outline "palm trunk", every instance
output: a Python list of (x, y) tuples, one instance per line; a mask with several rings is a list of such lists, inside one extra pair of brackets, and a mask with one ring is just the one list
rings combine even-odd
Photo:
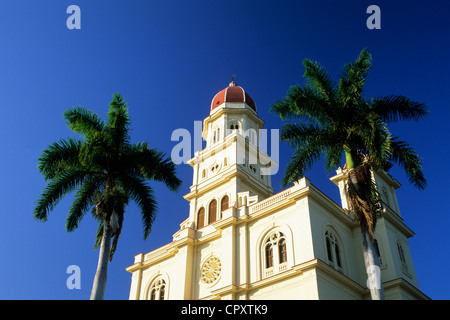
[[(367, 276), (368, 276), (367, 285), (370, 291), (372, 300), (384, 300), (384, 292), (382, 284), (379, 260), (377, 252), (376, 253), (373, 235), (369, 234), (367, 223), (362, 229), (362, 243), (363, 255)], [(360, 185), (354, 170), (355, 170), (355, 164), (350, 149), (346, 146), (344, 146), (344, 150), (347, 162), (348, 176), (348, 183), (352, 184), (357, 195), (362, 199), (366, 201), (368, 200), (363, 189)]]
[(103, 222), (103, 234), (99, 253), (99, 257), (97, 269), (94, 279), (93, 285), (90, 298), (92, 300), (103, 300), (104, 298), (105, 291), (107, 279), (107, 271), (110, 253), (110, 247), (112, 231), (111, 225), (109, 219), (105, 218)]
[(364, 260), (367, 276), (368, 274), (367, 286), (369, 289), (371, 294), (372, 300), (384, 300), (384, 291), (382, 286), (381, 275), (381, 271), (380, 271), (378, 255), (375, 249), (374, 241), (371, 241), (370, 236), (368, 232), (362, 232), (363, 254)]

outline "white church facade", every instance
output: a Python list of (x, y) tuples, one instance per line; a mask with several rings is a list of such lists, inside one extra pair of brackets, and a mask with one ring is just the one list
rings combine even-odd
[[(263, 128), (263, 120), (258, 117), (255, 104), (246, 91), (233, 82), (213, 98), (209, 116), (204, 120), (202, 136), (207, 144), (205, 149), (196, 153), (188, 163), (193, 167), (193, 182), (189, 193), (183, 197), (190, 203), (189, 216), (180, 224), (180, 228), (173, 236), (173, 241), (153, 251), (136, 255), (133, 264), (125, 269), (131, 273), (130, 299), (142, 300), (221, 299), (243, 300), (256, 299), (370, 299), (362, 251), (360, 229), (352, 213), (348, 209), (344, 191), (345, 171), (340, 169), (332, 179), (341, 192), (341, 205), (337, 204), (317, 188), (305, 176), (292, 186), (274, 195), (271, 185), (270, 168), (276, 165), (267, 154), (258, 149), (259, 130)], [(386, 299), (429, 299), (420, 291), (407, 239), (415, 235), (404, 223), (400, 213), (395, 191), (401, 185), (386, 173), (375, 174), (376, 184), (382, 196), (384, 211), (378, 220), (375, 234), (377, 251), (380, 259), (380, 272)]]

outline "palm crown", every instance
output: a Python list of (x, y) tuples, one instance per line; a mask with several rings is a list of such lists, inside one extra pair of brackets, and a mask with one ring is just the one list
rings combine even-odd
[(348, 169), (361, 165), (364, 160), (369, 160), (375, 170), (387, 170), (396, 162), (405, 170), (410, 182), (419, 188), (425, 188), (426, 180), (422, 171), (422, 161), (416, 152), (404, 141), (392, 136), (387, 127), (387, 123), (402, 120), (419, 120), (428, 113), (425, 104), (416, 102), (400, 95), (366, 99), (363, 95), (363, 90), (367, 76), (372, 65), (370, 53), (363, 49), (356, 61), (346, 64), (336, 85), (325, 69), (316, 62), (308, 59), (302, 61), (305, 68), (306, 86), (291, 86), (286, 96), (271, 108), (283, 119), (301, 119), (302, 123), (285, 123), (282, 129), (281, 139), (289, 142), (294, 147), (294, 155), (281, 182), (285, 185), (301, 177), (320, 157), (325, 156), (326, 167), (330, 171), (340, 165), (344, 152)]
[(95, 114), (81, 107), (72, 107), (63, 114), (70, 129), (84, 138), (82, 140), (70, 138), (60, 140), (51, 144), (42, 154), (39, 159), (38, 168), (48, 182), (37, 201), (34, 213), (34, 218), (46, 221), (49, 213), (62, 197), (71, 191), (75, 191), (75, 198), (70, 208), (66, 221), (67, 232), (76, 229), (84, 214), (93, 206), (92, 212), (99, 222), (96, 245), (100, 244), (104, 221), (111, 221), (115, 237), (110, 254), (111, 260), (122, 225), (124, 209), (130, 199), (135, 201), (140, 208), (144, 232), (144, 239), (148, 237), (157, 209), (157, 203), (151, 188), (145, 180), (154, 180), (163, 182), (170, 190), (176, 191), (182, 183), (176, 176), (174, 163), (161, 152), (150, 148), (147, 143), (130, 143), (129, 129), (130, 123), (127, 105), (119, 94), (115, 94), (110, 105), (106, 123)]
[(345, 65), (338, 83), (334, 83), (327, 71), (316, 62), (308, 59), (304, 59), (306, 86), (291, 86), (286, 96), (271, 107), (282, 119), (301, 120), (297, 123), (285, 123), (282, 128), (281, 139), (289, 142), (295, 151), (286, 169), (282, 182), (285, 185), (300, 178), (320, 157), (325, 156), (325, 164), (329, 172), (340, 165), (344, 153), (351, 183), (346, 184), (347, 197), (361, 227), (363, 233), (368, 232), (373, 242), (376, 217), (381, 210), (379, 195), (371, 177), (371, 172), (381, 170), (388, 171), (395, 162), (405, 170), (410, 182), (421, 189), (427, 185), (422, 169), (422, 162), (418, 154), (404, 141), (392, 136), (387, 127), (387, 123), (402, 120), (419, 120), (428, 113), (425, 104), (413, 101), (403, 96), (390, 96), (366, 99), (363, 95), (364, 85), (371, 66), (371, 55), (364, 49), (355, 61)]

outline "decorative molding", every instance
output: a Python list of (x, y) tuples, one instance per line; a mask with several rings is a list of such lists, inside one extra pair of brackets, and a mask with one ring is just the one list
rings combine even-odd
[(202, 265), (200, 273), (200, 278), (203, 284), (205, 284), (209, 286), (212, 286), (217, 283), (220, 278), (222, 271), (222, 263), (220, 259), (220, 258), (213, 254), (202, 264)]

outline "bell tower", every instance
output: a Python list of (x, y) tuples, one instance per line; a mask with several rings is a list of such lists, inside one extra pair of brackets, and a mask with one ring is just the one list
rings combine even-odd
[(239, 208), (259, 201), (273, 194), (271, 183), (270, 169), (276, 165), (265, 152), (259, 149), (260, 131), (265, 123), (258, 117), (255, 103), (248, 93), (233, 81), (227, 87), (216, 94), (212, 100), (209, 116), (204, 119), (203, 124), (202, 136), (206, 143), (206, 148), (201, 151), (196, 152), (194, 157), (187, 162), (193, 167), (193, 182), (189, 193), (184, 196), (190, 203), (189, 225), (195, 229), (199, 229), (223, 218), (223, 212), (231, 207)]

